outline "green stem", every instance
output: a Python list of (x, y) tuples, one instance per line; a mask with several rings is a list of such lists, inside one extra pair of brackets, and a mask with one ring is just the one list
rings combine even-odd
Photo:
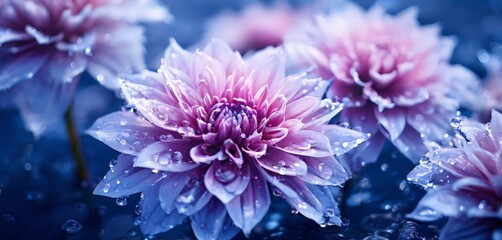
[(68, 136), (70, 144), (73, 157), (75, 161), (77, 174), (79, 181), (87, 181), (89, 178), (89, 174), (86, 165), (77, 130), (73, 116), (73, 107), (74, 106), (70, 105), (67, 110), (65, 114), (65, 123)]

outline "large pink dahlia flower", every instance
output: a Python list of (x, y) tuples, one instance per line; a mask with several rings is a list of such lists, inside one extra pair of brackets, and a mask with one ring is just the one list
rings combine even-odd
[(95, 194), (113, 197), (120, 197), (143, 191), (142, 206), (142, 229), (144, 233), (154, 234), (168, 230), (188, 217), (192, 219), (192, 228), (199, 239), (226, 239), (235, 235), (240, 227), (247, 235), (266, 213), (270, 204), (269, 184), (274, 188), (274, 192), (282, 197), (302, 214), (321, 224), (340, 224), (339, 209), (328, 186), (339, 185), (348, 179), (348, 175), (334, 156), (346, 152), (366, 140), (366, 134), (326, 123), (341, 110), (341, 104), (318, 98), (325, 91), (326, 83), (320, 79), (307, 79), (304, 74), (285, 76), (285, 58), (282, 50), (271, 48), (258, 52), (249, 59), (244, 59), (221, 41), (213, 40), (203, 50), (193, 53), (183, 50), (173, 41), (167, 50), (159, 73), (147, 72), (126, 79), (122, 89), (127, 101), (137, 107), (135, 112), (116, 112), (99, 119), (90, 130), (90, 134), (123, 154), (119, 156), (117, 163), (95, 189)]
[(312, 73), (332, 81), (327, 93), (328, 98), (344, 103), (345, 107), (341, 115), (341, 120), (372, 134), (369, 145), (359, 148), (354, 157), (364, 162), (373, 162), (377, 158), (386, 138), (392, 141), (395, 146), (411, 160), (416, 161), (427, 151), (422, 139), (441, 141), (448, 137), (446, 130), (460, 103), (459, 99), (469, 90), (461, 85), (466, 81), (477, 81), (464, 67), (452, 66), (448, 63), (454, 44), (453, 39), (440, 37), (438, 25), (422, 26), (416, 21), (416, 11), (411, 9), (396, 16), (387, 15), (381, 8), (375, 7), (367, 12), (353, 5), (349, 5), (341, 11), (324, 16), (318, 16), (315, 21), (303, 25), (286, 37), (285, 45), (289, 55), (291, 69), (310, 69)]
[(117, 75), (138, 72), (144, 69), (143, 60), (143, 44), (142, 28), (134, 24), (140, 21), (150, 21), (167, 20), (169, 16), (165, 10), (153, 1), (145, 0), (0, 0), (0, 91), (10, 89), (2, 94), (3, 101), (12, 101), (20, 110), (26, 125), (36, 136), (40, 135), (48, 125), (60, 119), (73, 98), (79, 75), (85, 70), (107, 88), (119, 89)]
[(486, 125), (474, 122), (458, 122), (458, 131), (466, 138), (460, 137), (455, 138), (455, 147), (448, 147), (429, 152), (420, 162), (421, 162), (408, 176), (409, 180), (421, 185), (428, 189), (428, 193), (424, 196), (413, 213), (408, 216), (421, 221), (432, 221), (444, 216), (449, 217), (449, 221), (442, 231), (440, 239), (502, 239), (502, 114), (493, 110), (491, 122)]

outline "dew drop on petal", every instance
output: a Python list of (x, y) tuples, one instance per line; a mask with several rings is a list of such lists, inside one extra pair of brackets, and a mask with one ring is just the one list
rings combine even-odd
[(174, 152), (173, 152), (172, 156), (172, 160), (176, 163), (177, 163), (181, 162), (183, 158), (183, 154), (181, 152), (177, 151), (176, 151)]
[(162, 135), (158, 138), (163, 142), (169, 142), (174, 140), (175, 139), (173, 135), (171, 134), (165, 134), (167, 135)]
[(102, 190), (104, 193), (108, 193), (110, 189), (110, 184), (108, 183), (106, 183), (103, 188)]
[(138, 203), (135, 207), (135, 212), (137, 215), (141, 215), (142, 211), (142, 206), (139, 204)]
[(116, 159), (112, 159), (109, 163), (109, 167), (112, 168), (113, 168), (113, 165), (114, 167), (117, 163), (117, 160)]
[(452, 119), (451, 118), (450, 124), (454, 129), (458, 129), (462, 124), (462, 119), (460, 117), (456, 117)]

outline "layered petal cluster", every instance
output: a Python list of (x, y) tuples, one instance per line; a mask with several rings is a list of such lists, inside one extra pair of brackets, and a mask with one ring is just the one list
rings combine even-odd
[(218, 38), (228, 43), (230, 47), (243, 53), (252, 50), (259, 50), (269, 46), (277, 46), (282, 44), (284, 35), (301, 19), (306, 18), (306, 14), (302, 11), (293, 9), (285, 3), (277, 3), (273, 5), (254, 4), (247, 7), (238, 12), (230, 11), (225, 11), (216, 16), (207, 23), (205, 37), (203, 42), (207, 42), (214, 38)]
[(60, 119), (73, 97), (79, 75), (86, 70), (104, 86), (113, 89), (119, 89), (117, 75), (138, 72), (143, 69), (143, 29), (135, 24), (141, 21), (152, 21), (167, 20), (169, 16), (165, 9), (161, 7), (153, 0), (125, 0), (121, 1), (109, 0), (0, 0), (0, 90), (5, 101), (10, 101), (18, 106), (28, 129), (38, 136), (52, 123)]
[(449, 217), (449, 221), (442, 231), (440, 239), (500, 239), (502, 232), (502, 114), (493, 110), (491, 122), (485, 125), (477, 122), (458, 122), (458, 130), (460, 135), (455, 140), (454, 147), (441, 148), (427, 153), (420, 163), (408, 176), (408, 180), (423, 186), (428, 190), (427, 194), (422, 198), (414, 212), (408, 216), (421, 221), (434, 221), (443, 216)]
[(387, 15), (378, 5), (367, 12), (354, 5), (348, 5), (341, 11), (318, 17), (314, 21), (296, 29), (285, 38), (285, 45), (291, 60), (289, 68), (295, 70), (308, 68), (315, 74), (332, 81), (326, 95), (333, 100), (340, 101), (346, 106), (341, 115), (341, 120), (372, 134), (371, 144), (360, 147), (353, 156), (364, 162), (376, 161), (386, 139), (391, 140), (396, 147), (412, 161), (416, 161), (427, 151), (422, 139), (435, 140), (443, 140), (449, 136), (445, 130), (458, 107), (461, 97), (470, 89), (465, 87), (451, 88), (455, 85), (462, 85), (466, 81), (476, 81), (475, 76), (463, 67), (453, 66), (448, 63), (454, 44), (452, 39), (440, 36), (440, 29), (437, 25), (420, 26), (416, 19), (416, 10), (410, 9), (396, 16)]
[(188, 217), (192, 220), (192, 226), (196, 236), (201, 239), (227, 239), (235, 235), (240, 228), (247, 235), (267, 212), (270, 204), (270, 185), (276, 195), (282, 197), (302, 214), (320, 224), (328, 225), (341, 223), (337, 204), (328, 186), (339, 185), (348, 180), (348, 175), (334, 156), (348, 151), (367, 139), (367, 135), (359, 132), (326, 123), (341, 110), (341, 104), (320, 98), (326, 87), (326, 82), (321, 79), (307, 79), (304, 74), (285, 76), (285, 56), (281, 49), (267, 48), (245, 60), (220, 40), (213, 40), (205, 48), (194, 53), (185, 51), (173, 41), (167, 50), (159, 73), (147, 72), (127, 78), (122, 89), (127, 101), (136, 107), (135, 112), (116, 112), (99, 119), (90, 130), (90, 134), (121, 153), (117, 162), (97, 187), (93, 193), (111, 197), (121, 197), (142, 191), (142, 232), (152, 234), (167, 231)]

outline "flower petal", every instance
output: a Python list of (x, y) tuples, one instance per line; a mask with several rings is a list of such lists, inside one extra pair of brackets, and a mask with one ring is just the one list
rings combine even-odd
[(377, 108), (375, 108), (375, 115), (377, 119), (379, 124), (383, 127), (390, 136), (390, 141), (394, 141), (400, 136), (404, 129), (406, 125), (406, 116), (404, 110), (397, 107), (390, 109), (386, 109), (383, 111), (377, 111)]
[[(172, 131), (176, 131), (178, 126), (180, 126), (183, 119), (184, 119), (175, 100), (171, 98), (169, 94), (165, 92), (164, 87), (157, 87), (155, 82), (154, 77), (146, 77), (143, 83), (138, 84), (127, 81), (122, 85), (122, 91), (127, 101), (135, 106), (144, 118), (145, 117), (148, 121), (157, 126)], [(129, 78), (135, 78), (135, 75), (128, 77)], [(149, 86), (150, 84), (154, 86)]]
[(150, 144), (158, 141), (158, 140), (163, 133), (162, 129), (158, 128), (132, 112), (114, 112), (98, 119), (87, 131), (88, 134), (101, 141), (117, 151), (128, 154), (134, 155), (138, 155), (140, 151)]
[(248, 164), (244, 164), (240, 169), (237, 165), (230, 161), (214, 161), (211, 166), (207, 171), (205, 175), (204, 182), (207, 189), (210, 192), (214, 195), (225, 204), (226, 204), (234, 198), (239, 195), (243, 193), (246, 189), (249, 183), (250, 179), (250, 170)]
[(307, 172), (307, 166), (304, 161), (297, 157), (293, 155), (277, 149), (273, 147), (268, 147), (267, 154), (261, 157), (256, 159), (260, 166), (270, 171), (284, 175), (296, 176), (301, 175), (305, 175)]
[(384, 146), (387, 140), (383, 134), (379, 132), (376, 132), (366, 141), (356, 147), (350, 151), (342, 155), (337, 156), (337, 160), (339, 158), (342, 164), (350, 173), (350, 175), (360, 171), (362, 167), (369, 163), (373, 163), (377, 161)]
[(303, 130), (290, 134), (284, 139), (278, 143), (276, 147), (281, 150), (288, 153), (304, 156), (323, 157), (333, 155), (328, 138), (323, 134), (318, 132), (307, 130)]
[[(102, 33), (97, 33), (100, 37), (97, 38), (92, 50), (92, 55), (89, 59), (88, 70), (91, 75), (101, 84), (106, 87), (112, 89), (120, 89), (120, 85), (118, 77), (119, 74), (130, 74), (138, 72), (144, 69), (143, 57), (144, 49), (142, 45), (143, 39), (143, 31), (141, 27), (136, 27), (128, 25), (119, 25), (113, 28), (104, 28)], [(129, 36), (125, 38), (121, 36)], [(123, 49), (127, 49), (127, 51), (123, 51)]]
[(134, 165), (136, 167), (140, 167), (170, 172), (185, 172), (200, 166), (189, 158), (189, 152), (193, 145), (192, 141), (189, 141), (178, 139), (167, 142), (155, 142), (149, 145), (140, 152)]
[(168, 214), (162, 209), (158, 198), (159, 194), (159, 189), (161, 184), (157, 184), (152, 187), (152, 186), (146, 191), (143, 192), (143, 196), (140, 202), (141, 210), (141, 216), (142, 220), (140, 226), (141, 230), (144, 234), (148, 234), (153, 235), (170, 230), (175, 226), (183, 222), (186, 216), (174, 211)]
[(427, 152), (427, 150), (421, 138), (419, 133), (411, 127), (406, 127), (399, 137), (393, 141), (394, 145), (400, 150), (400, 152), (413, 162), (417, 162), (420, 158), (422, 156)]
[(478, 240), (495, 239), (492, 234), (497, 227), (497, 221), (493, 221), (492, 219), (474, 218), (450, 218), (446, 225), (442, 228), (440, 235), (440, 239), (461, 239)]
[(342, 127), (335, 125), (325, 125), (320, 128), (323, 134), (327, 136), (330, 142), (332, 152), (336, 155), (343, 154), (351, 150), (368, 139), (368, 135), (354, 130)]
[(39, 70), (46, 62), (50, 55), (48, 53), (41, 51), (34, 50), (32, 51), (27, 51), (23, 53), (17, 55), (11, 59), (2, 66), (0, 74), (0, 90), (4, 90), (9, 88), (23, 80), (26, 80), (34, 77)]
[(185, 187), (183, 191), (176, 199), (175, 205), (179, 213), (189, 216), (194, 214), (201, 209), (206, 206), (208, 202), (212, 199), (213, 195), (209, 192), (207, 190), (205, 186), (202, 181), (195, 179), (197, 178), (192, 178)]
[(472, 207), (478, 208), (479, 200), (473, 198), (461, 192), (451, 190), (448, 186), (444, 187), (438, 187), (435, 189), (429, 191), (420, 201), (414, 211), (407, 216), (417, 220), (422, 221), (433, 221), (438, 219), (442, 216), (453, 217), (457, 217), (462, 215), (464, 210), (462, 209), (468, 209)]
[(340, 213), (336, 202), (331, 191), (328, 187), (309, 184), (304, 182), (298, 177), (283, 176), (261, 170), (262, 173), (271, 184), (275, 186), (282, 197), (293, 207), (306, 217), (311, 219), (322, 225), (341, 225)]
[(238, 228), (233, 224), (232, 219), (228, 216), (227, 211), (221, 202), (214, 198), (207, 204), (207, 206), (191, 216), (192, 223), (191, 224), (192, 228), (197, 239), (215, 239), (228, 240), (232, 238), (239, 232), (239, 228)]
[(279, 89), (285, 77), (285, 55), (282, 49), (276, 48), (268, 48), (254, 54), (251, 58), (246, 61), (248, 65), (254, 68), (251, 75), (253, 80), (253, 86), (254, 92), (266, 85), (270, 86), (269, 87), (269, 94), (274, 95)]
[(67, 110), (74, 96), (75, 91), (78, 84), (78, 79), (74, 79), (70, 82), (66, 82), (58, 78), (53, 78), (47, 71), (50, 69), (45, 69), (40, 71), (32, 80), (23, 82), (19, 87), (19, 91), (16, 96), (16, 102), (19, 108), (24, 121), (27, 128), (33, 133), (36, 138), (40, 137), (49, 126), (61, 120), (64, 114)]
[(267, 212), (271, 203), (267, 183), (263, 176), (256, 169), (252, 169), (251, 178), (249, 185), (243, 193), (226, 204), (227, 210), (235, 225), (243, 230), (244, 233), (248, 236), (255, 225), (258, 224)]
[(318, 158), (308, 157), (302, 157), (302, 158), (308, 166), (307, 170), (307, 174), (300, 176), (304, 181), (311, 184), (331, 186), (332, 185), (341, 185), (350, 178), (347, 172), (334, 156), (329, 156), (327, 157)]
[(492, 109), (491, 116), (491, 123), (490, 121), (491, 132), (493, 136), (495, 141), (499, 141), (499, 143), (502, 139), (502, 114), (497, 111), (493, 110)]
[(303, 123), (305, 123), (304, 129), (308, 129), (310, 127), (316, 127), (320, 125), (325, 124), (328, 122), (343, 109), (343, 105), (338, 102), (334, 102), (329, 99), (324, 99), (319, 102), (318, 106), (315, 106), (313, 111), (307, 116), (303, 119)]
[(133, 156), (124, 154), (120, 154), (117, 160), (111, 160), (116, 162), (116, 164), (110, 167), (110, 170), (94, 190), (93, 194), (116, 198), (126, 196), (146, 190), (152, 187), (158, 180), (163, 177), (159, 174), (154, 174), (150, 170), (139, 168), (135, 168), (133, 165)]
[(192, 147), (190, 151), (190, 158), (197, 163), (210, 163), (215, 160), (223, 160), (227, 158), (222, 150), (216, 147), (211, 144), (205, 143), (201, 143), (196, 146)]
[(163, 178), (160, 185), (157, 198), (160, 203), (161, 208), (168, 214), (173, 212), (177, 212), (177, 209), (175, 205), (177, 199), (180, 194), (191, 179), (192, 173), (163, 173)]

